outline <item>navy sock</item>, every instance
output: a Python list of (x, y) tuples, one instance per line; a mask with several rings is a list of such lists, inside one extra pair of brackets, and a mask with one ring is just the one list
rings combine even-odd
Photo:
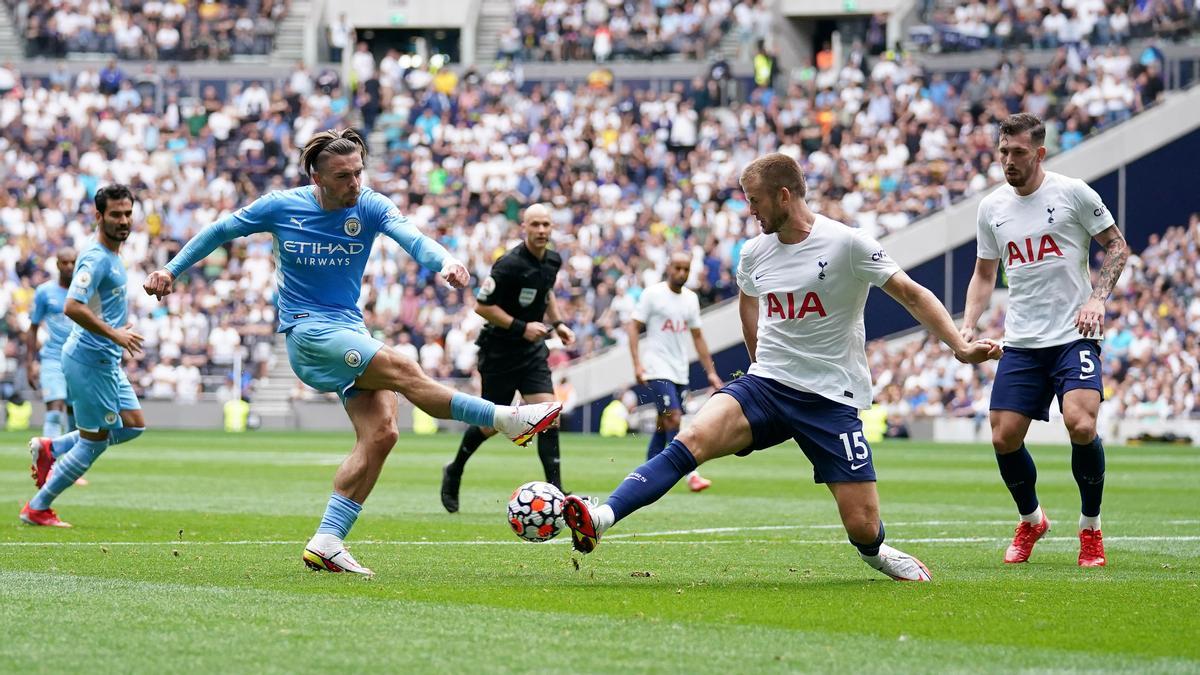
[(362, 508), (362, 505), (335, 492), (330, 496), (325, 513), (317, 531), (318, 534), (332, 534), (341, 539), (345, 539), (356, 520)]
[(996, 457), (1001, 475), (1013, 498), (1021, 515), (1026, 515), (1034, 512), (1040, 504), (1036, 495), (1036, 484), (1037, 472), (1033, 459), (1023, 443), (1018, 450), (1012, 453), (1004, 454), (997, 453)]
[(479, 426), (472, 425), (465, 432), (455, 457), (452, 463), (452, 467), (460, 474), (463, 470), (468, 460), (480, 446), (488, 438), (482, 431)]
[(670, 429), (664, 431), (664, 447), (674, 441), (675, 437), (679, 434), (679, 429)]
[(694, 457), (682, 442), (674, 440), (660, 453), (646, 462), (626, 477), (608, 499), (606, 503), (612, 509), (615, 523), (635, 511), (656, 501), (664, 495), (684, 476), (696, 469), (697, 464)]
[(662, 452), (666, 445), (665, 432), (660, 429), (656, 429), (650, 440), (646, 456), (647, 460), (652, 458), (661, 452)]
[(885, 537), (885, 529), (881, 520), (879, 523), (879, 533), (875, 540), (869, 544), (862, 544), (855, 541), (851, 538), (849, 540), (851, 544), (855, 546), (862, 555), (870, 557), (878, 555), (880, 548), (884, 541)]
[(559, 431), (556, 427), (543, 431), (538, 435), (537, 448), (538, 455), (543, 467), (546, 481), (562, 490), (562, 486), (560, 458)]
[(1098, 436), (1089, 443), (1081, 445), (1072, 443), (1072, 471), (1079, 488), (1081, 499), (1081, 514), (1087, 517), (1097, 517), (1100, 512), (1105, 476), (1105, 458), (1103, 444)]

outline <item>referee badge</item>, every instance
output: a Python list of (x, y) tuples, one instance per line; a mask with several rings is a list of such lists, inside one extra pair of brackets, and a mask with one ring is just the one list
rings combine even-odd
[(481, 300), (487, 300), (496, 288), (496, 284), (495, 280), (491, 275), (482, 282), (477, 298)]
[(522, 307), (526, 307), (533, 303), (537, 296), (538, 289), (534, 288), (522, 288), (518, 298), (519, 303)]
[(349, 217), (344, 224), (344, 231), (347, 236), (357, 236), (361, 230), (361, 222), (355, 217)]
[(359, 351), (354, 349), (350, 349), (345, 354), (344, 359), (346, 364), (351, 367), (356, 367), (360, 365), (362, 361), (362, 357)]

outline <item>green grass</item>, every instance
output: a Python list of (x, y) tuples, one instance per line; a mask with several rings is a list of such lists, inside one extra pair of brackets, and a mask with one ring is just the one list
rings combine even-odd
[[(11, 513), (0, 534), (0, 672), (156, 672), (569, 671), (643, 672), (1120, 670), (1134, 672), (1200, 672), (1200, 453), (1190, 447), (1109, 448), (1105, 522), (1110, 568), (1084, 570), (1075, 565), (1078, 498), (1065, 448), (1037, 448), (1040, 499), (1056, 526), (1025, 566), (1001, 564), (1015, 515), (986, 447), (885, 443), (874, 448), (889, 542), (923, 559), (935, 576), (932, 584), (894, 584), (862, 564), (846, 541), (827, 490), (811, 483), (811, 466), (792, 445), (704, 467), (715, 487), (698, 496), (682, 488), (616, 526), (589, 557), (574, 554), (565, 535), (545, 545), (522, 544), (506, 528), (503, 506), (515, 485), (541, 476), (535, 452), (492, 440), (475, 456), (464, 479), (461, 513), (445, 514), (437, 497), (441, 469), (458, 439), (402, 437), (351, 538), (354, 554), (377, 573), (373, 580), (308, 572), (299, 556), (323, 509), (334, 471), (352, 441), (347, 435), (153, 432), (108, 452), (88, 475), (93, 484), (67, 491), (55, 505), (74, 530), (32, 528), (18, 523), (17, 509), (32, 494), (24, 436), (0, 433), (0, 492)], [(564, 476), (570, 489), (604, 495), (643, 458), (645, 440), (564, 436)]]

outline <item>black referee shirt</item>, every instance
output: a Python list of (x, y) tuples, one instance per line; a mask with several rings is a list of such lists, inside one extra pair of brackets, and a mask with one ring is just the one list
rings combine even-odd
[[(559, 253), (548, 249), (542, 260), (538, 260), (522, 242), (500, 257), (479, 289), (477, 300), (482, 305), (496, 305), (513, 317), (527, 323), (544, 321), (545, 313), (562, 260)], [(481, 371), (500, 371), (509, 370), (536, 358), (544, 359), (548, 357), (548, 350), (543, 341), (529, 342), (521, 335), (488, 323), (482, 330), (477, 342), (480, 347), (479, 366)]]

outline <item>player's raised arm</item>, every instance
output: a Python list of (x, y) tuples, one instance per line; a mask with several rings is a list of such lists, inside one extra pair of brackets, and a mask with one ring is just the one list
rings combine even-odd
[(979, 363), (990, 358), (1000, 358), (1000, 346), (991, 340), (982, 340), (969, 343), (960, 335), (946, 309), (929, 290), (917, 283), (902, 270), (897, 272), (880, 287), (898, 302), (931, 333), (935, 335), (951, 348), (959, 360), (968, 363)]
[(270, 230), (272, 223), (271, 218), (277, 198), (276, 193), (271, 193), (256, 200), (249, 205), (205, 227), (185, 245), (183, 249), (163, 268), (148, 275), (143, 286), (147, 294), (161, 298), (171, 293), (174, 280), (183, 272), (210, 254), (219, 246), (235, 238)]
[(381, 211), (381, 221), (380, 232), (397, 242), (415, 260), (424, 268), (437, 272), (454, 288), (464, 288), (469, 282), (469, 273), (464, 264), (452, 257), (448, 251), (437, 241), (421, 232), (410, 220), (400, 214), (399, 209), (379, 193), (371, 193), (369, 198), (371, 202), (370, 207)]

